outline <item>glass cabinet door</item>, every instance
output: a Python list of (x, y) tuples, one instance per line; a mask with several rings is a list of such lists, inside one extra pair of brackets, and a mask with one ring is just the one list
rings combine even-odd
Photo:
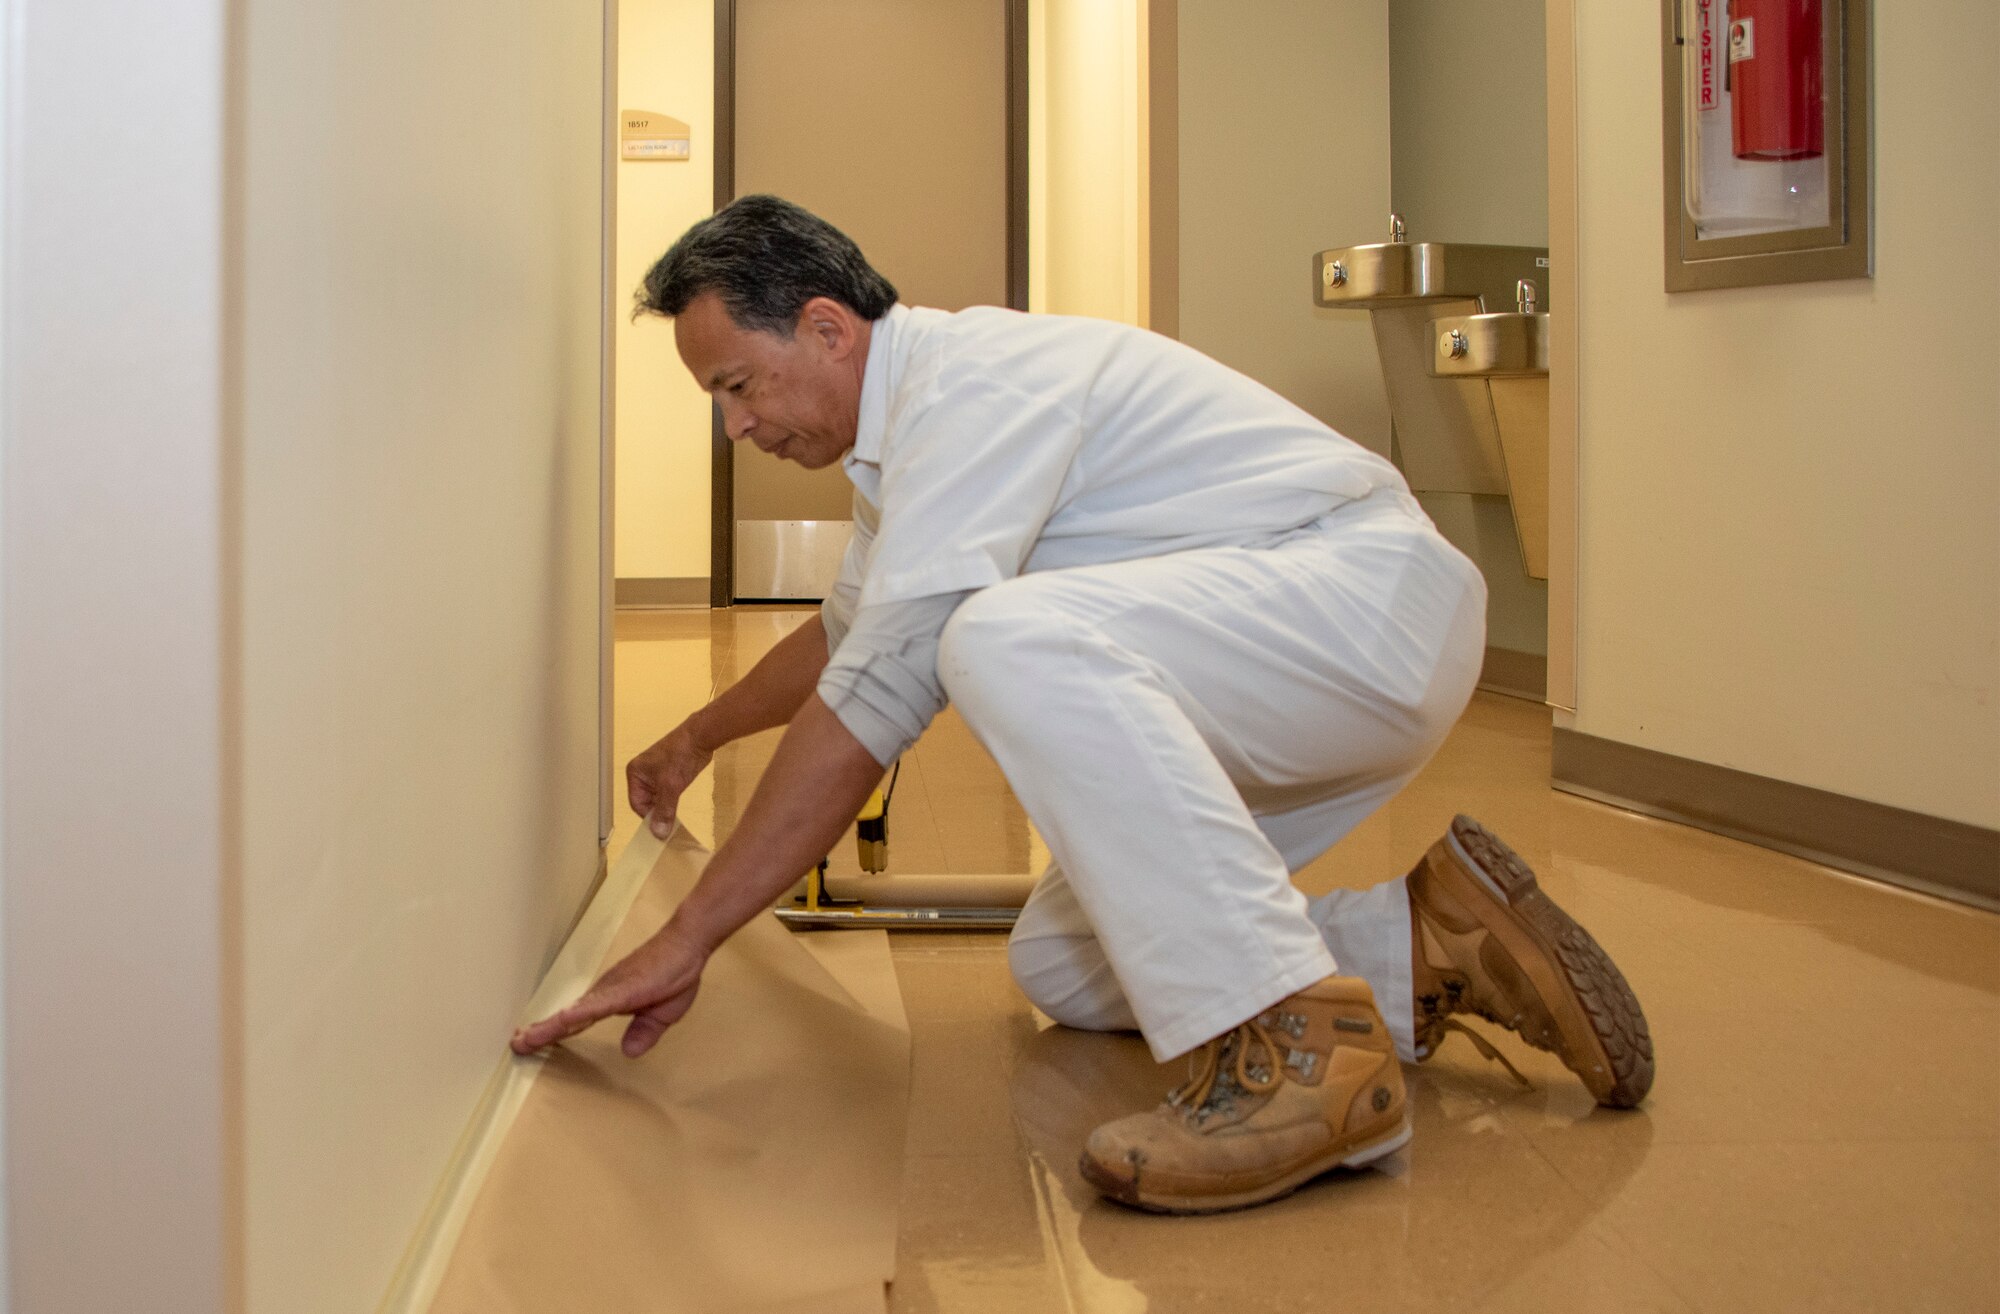
[(1866, 0), (1663, 0), (1668, 290), (1867, 276), (1870, 271), (1867, 231)]

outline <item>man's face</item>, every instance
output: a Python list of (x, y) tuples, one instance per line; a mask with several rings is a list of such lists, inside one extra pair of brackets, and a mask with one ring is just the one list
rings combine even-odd
[[(866, 328), (847, 307), (820, 297), (808, 302), (791, 337), (742, 328), (732, 320), (718, 293), (706, 292), (696, 298), (673, 320), (678, 353), (694, 378), (720, 405), (727, 436), (813, 470), (837, 462), (855, 441), (860, 389), (860, 367), (866, 363)], [(857, 358), (856, 330), (862, 334)]]

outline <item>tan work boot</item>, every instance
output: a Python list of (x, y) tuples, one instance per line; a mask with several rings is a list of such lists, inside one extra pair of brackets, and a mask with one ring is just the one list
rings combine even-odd
[(1190, 1080), (1153, 1111), (1102, 1124), (1088, 1139), (1079, 1164), (1086, 1180), (1113, 1200), (1159, 1213), (1208, 1213), (1274, 1200), (1336, 1166), (1357, 1167), (1392, 1153), (1410, 1140), (1403, 1080), (1391, 1039), (1365, 980), (1332, 975), (1210, 1042), (1192, 1057)]
[(1472, 819), (1461, 816), (1409, 874), (1416, 1047), (1420, 1058), (1430, 1056), (1450, 1028), (1467, 1032), (1491, 1057), (1498, 1055), (1469, 1029), (1448, 1020), (1453, 1013), (1472, 1013), (1518, 1033), (1530, 1044), (1558, 1055), (1604, 1106), (1631, 1107), (1643, 1100), (1655, 1076), (1652, 1043), (1641, 1007), (1622, 974), (1594, 939), (1540, 890), (1531, 868), (1512, 850)]

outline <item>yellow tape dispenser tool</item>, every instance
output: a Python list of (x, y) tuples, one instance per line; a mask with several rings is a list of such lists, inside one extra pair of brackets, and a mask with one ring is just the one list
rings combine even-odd
[(883, 790), (878, 787), (870, 796), (857, 818), (856, 827), (858, 859), (861, 870), (874, 875), (886, 871), (888, 858), (887, 827), (887, 800)]
[(807, 876), (793, 900), (775, 909), (778, 917), (793, 928), (873, 928), (929, 930), (1010, 929), (1034, 879), (1026, 875), (993, 877), (933, 876), (888, 877), (888, 819), (901, 766), (899, 761), (884, 787), (874, 790), (856, 818), (856, 841), (860, 875), (839, 877), (838, 888), (828, 880), (828, 861), (823, 858)]

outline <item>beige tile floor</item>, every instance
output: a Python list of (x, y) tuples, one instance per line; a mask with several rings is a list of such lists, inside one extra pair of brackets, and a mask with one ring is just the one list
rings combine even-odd
[[(1072, 1167), (1079, 1140), (1098, 1119), (1151, 1105), (1172, 1081), (1135, 1040), (1052, 1029), (1011, 986), (999, 937), (902, 935), (893, 948), (914, 1034), (913, 1104), (894, 1311), (1124, 1313), (1197, 1311), (2000, 1310), (2000, 918), (1861, 881), (1788, 857), (1556, 793), (1548, 788), (1549, 714), (1533, 704), (1480, 694), (1436, 760), (1397, 800), (1298, 877), (1309, 893), (1403, 871), (1461, 809), (1491, 824), (1537, 867), (1545, 887), (1595, 933), (1627, 972), (1650, 1017), (1660, 1065), (1653, 1097), (1637, 1112), (1597, 1111), (1576, 1081), (1545, 1055), (1502, 1041), (1535, 1085), (1524, 1092), (1459, 1039), (1410, 1075), (1416, 1140), (1382, 1169), (1328, 1179), (1263, 1209), (1200, 1220), (1142, 1216), (1096, 1200)], [(949, 712), (908, 756), (891, 817), (891, 871), (1033, 871), (1046, 854), (990, 760)], [(797, 610), (623, 614), (619, 617), (616, 726), (620, 764), (805, 617)], [(704, 841), (729, 831), (776, 739), (770, 734), (729, 749), (690, 794), (683, 817)], [(853, 868), (852, 843), (842, 843), (835, 865)], [(637, 822), (624, 815), (614, 849)]]

